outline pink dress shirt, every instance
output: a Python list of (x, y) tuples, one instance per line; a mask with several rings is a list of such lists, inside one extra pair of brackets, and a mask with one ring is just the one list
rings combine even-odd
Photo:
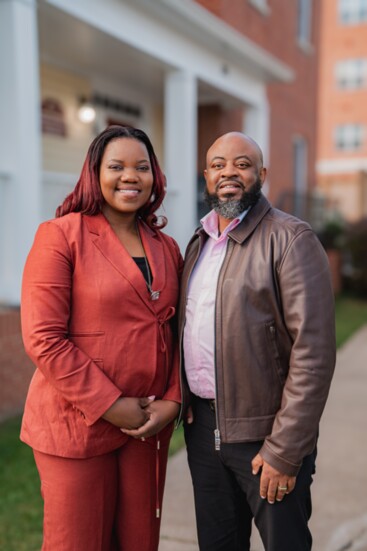
[(218, 214), (212, 209), (201, 221), (203, 228), (209, 237), (193, 270), (188, 285), (186, 309), (186, 320), (184, 332), (184, 346), (185, 368), (187, 379), (191, 392), (198, 396), (208, 399), (214, 399), (216, 394), (214, 361), (215, 351), (215, 305), (218, 276), (225, 256), (228, 238), (228, 232), (235, 228), (243, 219), (249, 210), (244, 211), (240, 216), (232, 220), (220, 236), (218, 233)]

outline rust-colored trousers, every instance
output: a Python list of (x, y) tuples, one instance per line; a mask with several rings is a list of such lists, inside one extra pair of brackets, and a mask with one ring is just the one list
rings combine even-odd
[(156, 509), (162, 502), (168, 451), (168, 442), (164, 444), (158, 452), (156, 437), (143, 441), (130, 438), (126, 444), (114, 452), (100, 456), (84, 459), (75, 459), (63, 458), (34, 451), (35, 459), (41, 481), (41, 491), (44, 502), (44, 537), (42, 551), (158, 551), (160, 520), (156, 515)]

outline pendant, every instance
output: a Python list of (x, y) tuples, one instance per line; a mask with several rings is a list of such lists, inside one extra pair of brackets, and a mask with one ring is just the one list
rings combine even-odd
[(151, 290), (150, 297), (151, 295), (151, 300), (153, 301), (158, 300), (160, 295), (160, 291), (155, 291)]

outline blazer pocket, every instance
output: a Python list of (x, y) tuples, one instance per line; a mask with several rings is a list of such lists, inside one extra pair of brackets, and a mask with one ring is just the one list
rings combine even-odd
[(103, 347), (105, 339), (105, 332), (101, 331), (89, 332), (83, 332), (70, 332), (68, 336), (69, 340), (78, 348), (82, 351), (92, 360), (103, 368)]

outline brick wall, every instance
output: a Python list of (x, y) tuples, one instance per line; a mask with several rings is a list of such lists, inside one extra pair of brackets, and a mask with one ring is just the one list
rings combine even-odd
[(0, 421), (18, 414), (22, 412), (30, 380), (34, 371), (34, 367), (24, 351), (21, 335), (20, 324), (20, 313), (18, 308), (10, 308), (0, 307)]
[(198, 173), (202, 175), (206, 165), (206, 153), (208, 149), (217, 138), (223, 134), (232, 131), (242, 131), (243, 109), (225, 109), (218, 105), (201, 105), (198, 111)]
[(297, 10), (298, 2), (286, 0), (268, 0), (269, 13), (265, 16), (247, 0), (195, 0), (200, 4), (293, 69), (296, 77), (291, 83), (269, 83), (267, 91), (270, 105), (270, 140), (269, 179), (270, 184), (269, 198), (275, 205), (283, 193), (293, 189), (293, 141), (296, 136), (301, 136), (308, 142), (308, 187), (312, 188), (316, 183), (315, 163), (316, 155), (316, 137), (317, 93), (320, 2), (313, 2), (311, 46), (307, 49), (299, 44), (297, 38)]

